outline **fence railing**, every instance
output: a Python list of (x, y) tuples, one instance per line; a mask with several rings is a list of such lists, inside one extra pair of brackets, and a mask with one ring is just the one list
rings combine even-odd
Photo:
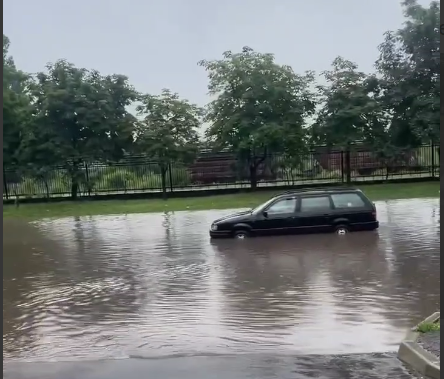
[[(384, 180), (425, 178), (439, 177), (439, 147), (432, 145), (426, 145), (405, 152), (395, 158), (385, 159), (370, 151), (362, 148), (348, 152), (320, 147), (307, 154), (303, 154), (288, 159), (280, 155), (270, 155), (257, 169), (257, 187), (275, 187), (355, 182), (367, 182)], [(72, 183), (76, 182), (76, 191), (82, 197), (110, 194), (153, 193), (163, 191), (160, 165), (143, 157), (130, 157), (122, 161), (111, 164), (88, 162), (81, 164), (74, 175), (64, 167), (54, 167), (39, 173), (3, 168), (4, 186), (3, 198), (41, 198), (68, 197), (72, 195)], [(240, 161), (232, 154), (225, 152), (220, 154), (209, 153), (201, 154), (194, 163), (188, 165), (180, 164), (169, 165), (166, 176), (166, 188), (168, 192), (211, 190), (231, 188), (248, 188), (252, 185), (248, 165)]]

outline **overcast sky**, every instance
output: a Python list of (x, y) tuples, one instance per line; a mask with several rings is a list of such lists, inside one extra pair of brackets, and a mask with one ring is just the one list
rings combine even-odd
[[(259, 51), (275, 53), (277, 61), (294, 66), (294, 71), (314, 70), (318, 72), (328, 69), (334, 58), (339, 55), (356, 62), (363, 71), (371, 71), (378, 54), (377, 47), (383, 40), (383, 32), (400, 27), (404, 21), (400, 1), (396, 0), (160, 0), (79, 0), (75, 1), (57, 0), (4, 0), (4, 32), (11, 40), (10, 52), (19, 68), (28, 72), (43, 70), (45, 63), (64, 58), (81, 67), (98, 69), (104, 74), (118, 73), (127, 75), (139, 91), (155, 94), (167, 87), (201, 106), (207, 102), (207, 78), (203, 69), (196, 65), (200, 59), (218, 59), (225, 50), (239, 51), (245, 44)], [(430, 2), (421, 0), (422, 5)]]

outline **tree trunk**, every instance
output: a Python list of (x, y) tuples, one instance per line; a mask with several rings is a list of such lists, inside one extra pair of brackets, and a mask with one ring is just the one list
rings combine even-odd
[(250, 165), (250, 178), (251, 188), (253, 191), (257, 189), (257, 167), (254, 165)]
[(50, 198), (50, 194), (48, 182), (47, 180), (44, 180), (44, 182), (46, 193), (46, 197), (48, 201)]
[(79, 169), (79, 163), (78, 161), (74, 161), (72, 165), (71, 176), (71, 198), (74, 202), (77, 198), (79, 187), (79, 172), (78, 167)]
[(167, 169), (163, 167), (161, 167), (161, 178), (162, 192), (162, 196), (163, 200), (167, 200), (167, 183), (166, 179)]
[(79, 185), (78, 184), (77, 177), (73, 176), (72, 178), (71, 189), (71, 199), (75, 201), (76, 199), (77, 201), (78, 189)]

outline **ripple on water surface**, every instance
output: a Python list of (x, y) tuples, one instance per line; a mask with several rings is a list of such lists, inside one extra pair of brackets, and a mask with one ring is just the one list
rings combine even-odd
[(383, 202), (376, 203), (381, 226), (378, 233), (355, 233), (342, 238), (330, 235), (258, 238), (244, 241), (231, 240), (211, 242), (208, 237), (208, 227), (212, 220), (231, 211), (179, 212), (174, 214), (71, 218), (41, 222), (31, 225), (4, 220), (3, 336), (4, 360), (55, 360), (114, 358), (132, 355), (150, 357), (226, 354), (272, 353), (322, 354), (359, 353), (394, 350), (409, 326), (439, 307), (440, 253), (439, 199)]

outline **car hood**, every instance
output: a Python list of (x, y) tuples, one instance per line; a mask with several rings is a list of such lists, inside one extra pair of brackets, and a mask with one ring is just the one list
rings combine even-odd
[(249, 211), (244, 211), (231, 214), (218, 219), (213, 222), (213, 224), (218, 224), (227, 221), (233, 221), (237, 219), (240, 220), (244, 218), (246, 218), (246, 216), (250, 216), (252, 214), (252, 210), (247, 210)]

